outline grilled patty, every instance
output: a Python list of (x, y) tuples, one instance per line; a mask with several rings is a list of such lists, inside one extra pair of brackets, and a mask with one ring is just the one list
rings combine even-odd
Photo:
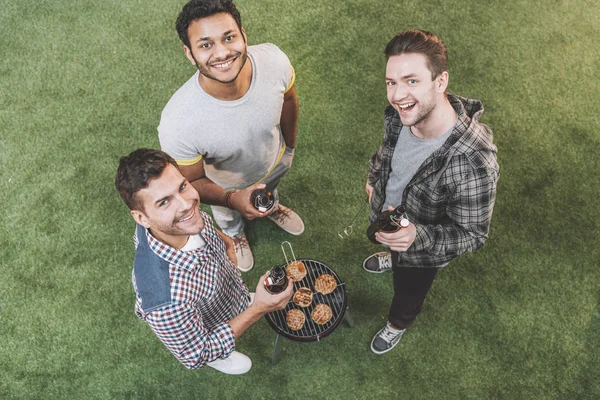
[(304, 314), (301, 310), (297, 309), (292, 309), (287, 312), (286, 317), (286, 323), (290, 329), (296, 331), (302, 328), (305, 322), (305, 318)]
[(337, 286), (336, 279), (332, 275), (328, 274), (323, 274), (317, 278), (315, 282), (315, 290), (320, 293), (325, 294), (329, 294), (333, 292)]
[(305, 265), (302, 262), (298, 261), (293, 261), (288, 264), (286, 268), (286, 272), (287, 276), (291, 277), (294, 282), (297, 282), (301, 280), (306, 276), (307, 272)]
[(328, 322), (332, 317), (332, 310), (328, 305), (324, 304), (317, 304), (311, 313), (311, 319), (318, 324), (324, 324)]
[(301, 287), (294, 293), (293, 298), (293, 302), (299, 306), (302, 307), (308, 307), (312, 302), (313, 293), (312, 293), (311, 289), (310, 289), (306, 287)]

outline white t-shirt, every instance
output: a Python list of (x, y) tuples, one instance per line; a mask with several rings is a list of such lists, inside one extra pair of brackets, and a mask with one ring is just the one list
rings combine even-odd
[(191, 251), (202, 248), (206, 245), (206, 243), (200, 234), (195, 234), (197, 235), (193, 235), (189, 236), (187, 243), (180, 249), (183, 251)]

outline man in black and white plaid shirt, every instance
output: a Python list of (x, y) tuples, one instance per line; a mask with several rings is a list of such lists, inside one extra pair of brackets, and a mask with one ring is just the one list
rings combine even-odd
[(227, 374), (243, 374), (251, 368), (251, 359), (235, 350), (236, 341), (246, 330), (266, 313), (284, 308), (291, 297), (293, 285), (283, 292), (276, 295), (268, 294), (262, 283), (267, 275), (260, 278), (253, 301), (236, 265), (234, 246), (230, 238), (215, 228), (209, 216), (200, 210), (200, 199), (197, 191), (180, 172), (176, 161), (161, 150), (139, 149), (121, 158), (115, 181), (116, 187), (137, 224), (134, 240), (136, 249), (133, 272), (133, 282), (136, 294), (135, 314), (149, 325), (159, 339), (186, 368), (194, 369), (207, 365)]
[(389, 104), (384, 113), (385, 135), (381, 146), (371, 159), (366, 189), (371, 204), (370, 221), (374, 221), (381, 212), (403, 205), (410, 222), (409, 226), (392, 233), (378, 232), (375, 238), (392, 251), (373, 254), (364, 261), (363, 268), (372, 273), (393, 271), (394, 294), (386, 325), (373, 338), (370, 349), (378, 355), (393, 349), (420, 311), (428, 291), (439, 269), (446, 266), (455, 256), (479, 250), (487, 239), (495, 199), (499, 170), (491, 129), (478, 121), (484, 109), (480, 101), (448, 94), (447, 50), (442, 41), (432, 33), (416, 30), (402, 31), (390, 41), (385, 50), (387, 62), (385, 79)]

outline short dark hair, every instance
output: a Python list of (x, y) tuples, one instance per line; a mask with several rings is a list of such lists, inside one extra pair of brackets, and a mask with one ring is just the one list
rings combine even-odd
[(234, 3), (230, 0), (191, 0), (183, 7), (176, 21), (176, 29), (180, 39), (189, 48), (191, 48), (188, 33), (189, 26), (193, 21), (220, 13), (226, 13), (232, 16), (241, 32), (242, 28), (241, 17)]
[(423, 54), (427, 59), (427, 65), (432, 74), (432, 80), (436, 78), (443, 72), (447, 70), (448, 53), (445, 45), (441, 39), (434, 34), (430, 32), (414, 29), (399, 32), (387, 45), (385, 49), (386, 58), (388, 59), (392, 56), (399, 55), (406, 53), (414, 53)]
[(151, 180), (160, 176), (169, 163), (179, 169), (176, 161), (165, 152), (158, 150), (144, 148), (140, 148), (132, 152), (128, 155), (120, 158), (119, 165), (116, 173), (115, 182), (115, 186), (121, 197), (130, 210), (138, 210), (143, 211), (143, 205), (139, 200), (135, 194), (140, 190), (146, 188)]

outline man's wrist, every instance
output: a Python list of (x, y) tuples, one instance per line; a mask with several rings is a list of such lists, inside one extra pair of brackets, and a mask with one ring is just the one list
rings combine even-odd
[(258, 304), (257, 305), (256, 301), (250, 305), (247, 309), (247, 311), (253, 315), (258, 316), (259, 318), (263, 316), (268, 313), (268, 311), (265, 307)]
[(237, 192), (239, 190), (230, 190), (226, 192), (225, 199), (225, 204), (228, 208), (233, 210), (234, 208), (231, 202), (231, 198), (233, 194)]

